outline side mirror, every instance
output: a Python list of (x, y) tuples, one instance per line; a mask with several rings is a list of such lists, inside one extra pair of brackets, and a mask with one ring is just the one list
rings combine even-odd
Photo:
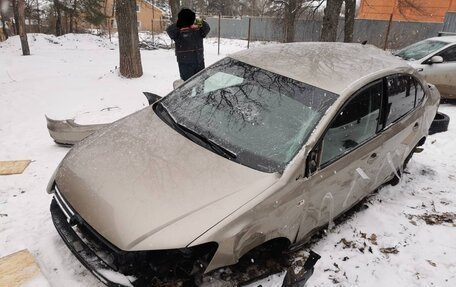
[(319, 151), (320, 147), (318, 147), (309, 153), (306, 162), (305, 177), (308, 177), (314, 173), (318, 170), (319, 160)]
[(143, 92), (143, 93), (146, 97), (148, 101), (149, 105), (151, 105), (155, 102), (161, 99), (162, 97), (156, 94), (148, 92)]
[(428, 60), (427, 63), (431, 65), (433, 64), (442, 63), (444, 62), (444, 59), (440, 56), (434, 56)]

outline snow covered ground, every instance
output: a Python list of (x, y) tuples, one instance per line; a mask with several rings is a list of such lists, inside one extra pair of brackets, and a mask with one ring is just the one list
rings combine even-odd
[[(67, 35), (60, 37), (32, 34), (29, 39), (32, 55), (27, 57), (21, 56), (19, 37), (14, 37), (0, 44), (0, 160), (12, 160), (29, 159), (34, 160), (22, 175), (0, 176), (0, 257), (27, 248), (32, 252), (51, 286), (103, 286), (77, 260), (66, 247), (55, 230), (49, 215), (50, 196), (45, 192), (48, 179), (68, 149), (54, 144), (47, 131), (44, 114), (56, 119), (75, 118), (78, 123), (93, 123), (110, 122), (144, 107), (147, 103), (141, 92), (148, 91), (164, 95), (171, 90), (173, 81), (179, 77), (173, 50), (142, 51), (144, 76), (138, 79), (124, 79), (117, 76), (118, 55), (117, 46), (106, 39), (90, 35)], [(454, 145), (456, 138), (456, 105), (444, 104), (439, 109), (453, 118), (448, 132), (429, 136), (422, 153), (414, 155), (401, 183), (395, 187), (386, 186), (367, 200), (365, 209), (356, 213), (336, 227), (312, 247), (323, 258), (317, 263), (315, 272), (307, 286), (456, 286), (456, 218), (451, 218), (456, 212), (456, 152)], [(246, 48), (246, 41), (223, 40), (221, 49), (222, 55), (218, 56), (216, 40), (209, 38), (206, 42), (206, 64), (212, 63), (226, 54)], [(275, 286), (281, 282), (278, 277), (252, 285)], [(41, 280), (34, 286), (44, 286)]]

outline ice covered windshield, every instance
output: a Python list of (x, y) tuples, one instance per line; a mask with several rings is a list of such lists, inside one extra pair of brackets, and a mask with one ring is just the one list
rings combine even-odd
[(394, 55), (396, 55), (404, 59), (405, 60), (418, 60), (443, 47), (448, 44), (446, 42), (431, 40), (425, 40), (420, 42), (419, 42), (405, 48), (399, 51)]
[(207, 69), (202, 73), (187, 82), (162, 100), (162, 104), (177, 123), (199, 134), (236, 155), (234, 161), (258, 170), (268, 172), (281, 172), (300, 149), (317, 123), (337, 97), (335, 94), (259, 68), (229, 58), (225, 58)]

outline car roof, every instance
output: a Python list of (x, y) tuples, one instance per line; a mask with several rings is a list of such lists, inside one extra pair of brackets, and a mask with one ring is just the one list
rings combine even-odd
[(272, 45), (244, 50), (230, 55), (230, 57), (246, 63), (305, 83), (340, 95), (348, 88), (363, 78), (371, 78), (376, 75), (383, 74), (388, 70), (395, 72), (407, 71), (411, 68), (405, 61), (394, 56), (389, 53), (370, 45), (366, 45), (351, 43), (298, 42), (300, 43), (292, 43)]
[(456, 43), (456, 36), (440, 36), (438, 37), (434, 37), (426, 39), (427, 40), (431, 40), (440, 41), (448, 43)]

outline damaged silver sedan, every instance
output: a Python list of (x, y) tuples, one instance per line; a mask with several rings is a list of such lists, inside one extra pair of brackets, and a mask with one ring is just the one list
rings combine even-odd
[[(271, 244), (287, 248), (299, 246), (312, 235), (384, 183), (398, 177), (417, 147), (423, 144), (435, 115), (440, 96), (434, 86), (427, 84), (417, 72), (404, 61), (374, 47), (357, 44), (327, 43), (296, 43), (270, 46), (238, 52), (216, 63), (193, 77), (165, 97), (141, 110), (99, 130), (75, 145), (60, 164), (48, 187), (48, 192), (53, 194), (51, 209), (53, 221), (61, 237), (76, 256), (99, 279), (111, 286), (143, 285), (167, 277), (186, 276), (195, 278), (222, 267), (235, 264), (247, 253)], [(126, 276), (120, 281), (110, 275), (113, 271)]]

